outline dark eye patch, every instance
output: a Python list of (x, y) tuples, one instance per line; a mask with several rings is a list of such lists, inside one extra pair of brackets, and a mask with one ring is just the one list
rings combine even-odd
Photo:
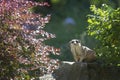
[(77, 43), (79, 43), (78, 39), (76, 42)]
[(74, 43), (74, 41), (71, 41), (71, 43)]
[(76, 39), (73, 40), (69, 42), (73, 44), (76, 43), (80, 43), (80, 41)]

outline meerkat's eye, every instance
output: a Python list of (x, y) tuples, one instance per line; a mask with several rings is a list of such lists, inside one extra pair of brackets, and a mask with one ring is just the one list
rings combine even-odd
[(78, 39), (76, 42), (77, 43), (79, 43)]
[(71, 43), (74, 43), (74, 41), (71, 41)]

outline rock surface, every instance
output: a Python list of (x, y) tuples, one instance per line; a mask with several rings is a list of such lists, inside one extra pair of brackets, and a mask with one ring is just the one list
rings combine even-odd
[(66, 61), (62, 62), (60, 67), (58, 68), (60, 69), (58, 69), (53, 72), (53, 77), (54, 75), (55, 80), (120, 80), (120, 67), (106, 66), (103, 67), (101, 64), (95, 63), (88, 63), (74, 62), (76, 63), (72, 62), (64, 62)]

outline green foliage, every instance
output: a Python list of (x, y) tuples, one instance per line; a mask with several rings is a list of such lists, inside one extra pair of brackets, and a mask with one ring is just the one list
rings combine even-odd
[(90, 36), (94, 36), (96, 39), (100, 40), (101, 43), (97, 49), (96, 47), (96, 50), (98, 54), (98, 56), (99, 56), (103, 59), (110, 63), (115, 63), (115, 64), (120, 62), (120, 45), (119, 47), (120, 43), (120, 35), (119, 37), (120, 33), (120, 8), (114, 9), (111, 7), (105, 4), (104, 4), (100, 7), (102, 8), (98, 8), (94, 5), (91, 5), (90, 9), (93, 13), (92, 15), (88, 15), (88, 22), (89, 24), (88, 29), (88, 33)]

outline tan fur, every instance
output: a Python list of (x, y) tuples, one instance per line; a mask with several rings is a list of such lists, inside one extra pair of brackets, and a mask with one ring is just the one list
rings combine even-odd
[(78, 39), (74, 39), (70, 41), (70, 45), (71, 51), (76, 62), (79, 62), (77, 61), (81, 62), (86, 61), (86, 62), (90, 62), (96, 60), (96, 55), (95, 51), (94, 51), (89, 48), (85, 46), (82, 46), (79, 40)]

